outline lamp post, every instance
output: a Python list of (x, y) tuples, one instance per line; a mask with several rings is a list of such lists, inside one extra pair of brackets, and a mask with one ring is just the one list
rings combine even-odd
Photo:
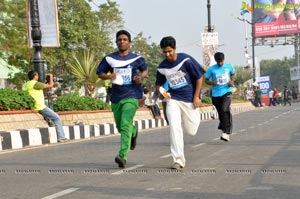
[(44, 58), (43, 58), (41, 41), (42, 37), (42, 34), (40, 28), (39, 10), (38, 7), (38, 0), (29, 0), (30, 15), (32, 31), (31, 29), (31, 37), (32, 39), (34, 52), (33, 61), (34, 70), (38, 72), (39, 76), (39, 81), (41, 82), (45, 82), (45, 66), (46, 62)]
[(210, 32), (212, 32), (211, 23), (211, 7), (210, 0), (207, 0), (207, 4), (208, 16), (208, 27), (207, 31)]

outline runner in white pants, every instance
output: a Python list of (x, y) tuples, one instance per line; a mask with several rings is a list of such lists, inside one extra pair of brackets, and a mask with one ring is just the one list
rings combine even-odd
[(169, 122), (173, 125), (170, 125), (171, 154), (172, 154), (174, 164), (177, 163), (183, 167), (185, 166), (184, 145), (183, 132), (193, 136), (197, 133), (198, 128), (200, 124), (200, 115), (199, 108), (195, 109), (193, 103), (188, 103), (180, 101), (170, 99), (167, 104), (167, 115)]
[[(157, 70), (156, 83), (156, 90), (160, 92), (160, 88), (167, 80), (169, 84), (169, 92), (172, 98), (168, 100), (166, 110), (170, 128), (170, 142), (171, 152), (173, 159), (172, 169), (182, 169), (186, 164), (184, 153), (184, 147), (183, 132), (193, 135), (197, 133), (198, 128), (200, 124), (200, 115), (199, 108), (201, 105), (200, 93), (202, 85), (202, 77), (205, 72), (199, 63), (195, 59), (188, 55), (183, 53), (176, 53), (176, 42), (174, 38), (170, 36), (163, 38), (160, 43), (160, 46), (166, 59), (162, 61)], [(161, 94), (160, 98), (163, 98)]]

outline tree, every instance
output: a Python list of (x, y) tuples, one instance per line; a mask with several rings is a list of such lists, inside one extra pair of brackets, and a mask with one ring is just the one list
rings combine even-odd
[(27, 79), (26, 75), (28, 74), (26, 73), (30, 68), (30, 62), (32, 55), (31, 49), (28, 48), (27, 37), (26, 14), (26, 0), (0, 0), (0, 30), (1, 28), (0, 37), (0, 56), (3, 60), (7, 61), (8, 65), (14, 66), (20, 69), (22, 71), (16, 75), (14, 79), (10, 79), (10, 82), (15, 84), (19, 89), (23, 83)]
[(143, 33), (139, 33), (132, 41), (132, 48), (131, 46), (132, 51), (140, 55), (145, 58), (148, 68), (149, 71), (148, 78), (147, 82), (142, 82), (145, 84), (150, 87), (154, 86), (156, 77), (156, 70), (163, 58), (160, 47), (156, 44), (154, 43), (148, 44), (148, 40), (150, 40), (150, 38), (147, 39), (143, 37)]
[(96, 85), (99, 80), (98, 76), (96, 75), (96, 71), (98, 64), (96, 60), (96, 58), (95, 53), (87, 50), (75, 52), (73, 52), (71, 58), (70, 58), (67, 66), (69, 67), (71, 73), (76, 79), (76, 83), (83, 83), (85, 88), (85, 92), (87, 96), (95, 97), (95, 91)]
[(283, 89), (283, 86), (288, 86), (289, 88), (292, 87), (292, 82), (290, 79), (290, 68), (295, 65), (293, 65), (294, 61), (294, 58), (288, 58), (286, 57), (282, 60), (277, 59), (269, 60), (263, 60), (260, 62), (261, 76), (270, 76), (271, 86), (271, 87), (275, 87), (279, 89)]
[(246, 69), (243, 67), (235, 67), (235, 85), (238, 89), (238, 93), (240, 96), (244, 95), (244, 90), (245, 90), (247, 85), (244, 85), (245, 82), (252, 78), (252, 74), (251, 70)]
[[(114, 26), (123, 26), (122, 22), (121, 13), (118, 9), (118, 4), (109, 1), (106, 3), (99, 6), (99, 10), (93, 11), (88, 1), (76, 0), (71, 1), (67, 0), (60, 0), (58, 3), (58, 11), (60, 34), (60, 47), (56, 48), (46, 49), (44, 54), (47, 61), (50, 62), (50, 67), (57, 67), (60, 60), (63, 62), (68, 59), (70, 52), (76, 49), (89, 49), (94, 51), (99, 61), (104, 55), (113, 50), (113, 44), (110, 38), (111, 30), (107, 24), (108, 23), (117, 24)], [(112, 14), (115, 17), (111, 17)]]
[[(118, 8), (118, 4), (109, 0), (105, 3), (99, 5), (98, 10), (93, 10), (89, 4), (90, 0), (58, 0), (58, 16), (60, 36), (60, 48), (43, 48), (43, 55), (47, 62), (47, 67), (48, 71), (53, 72), (55, 76), (67, 76), (68, 72), (66, 67), (68, 58), (71, 56), (71, 52), (78, 49), (90, 49), (94, 51), (98, 60), (101, 60), (104, 55), (113, 50), (113, 44), (110, 37), (115, 29), (123, 25), (123, 20), (121, 16), (121, 12)], [(19, 75), (18, 80), (23, 79), (25, 81), (27, 72), (32, 69), (31, 61), (32, 59), (32, 49), (28, 48), (27, 41), (26, 2), (26, 0), (0, 0), (0, 26), (1, 30), (0, 37), (0, 58), (4, 51), (9, 52), (10, 56), (8, 60), (10, 65), (15, 66), (23, 71), (24, 76), (21, 79)]]
[(235, 84), (238, 85), (245, 83), (247, 81), (252, 78), (252, 74), (251, 70), (246, 69), (243, 67), (235, 67)]
[[(71, 51), (86, 50), (88, 49), (93, 51), (96, 57), (96, 61), (102, 59), (104, 55), (112, 51), (113, 51), (113, 44), (110, 38), (113, 29), (106, 24), (113, 23), (115, 28), (123, 25), (121, 14), (116, 3), (109, 1), (99, 6), (99, 10), (93, 10), (87, 1), (77, 0), (60, 0), (58, 3), (58, 12), (60, 31), (60, 48), (48, 48), (43, 51), (46, 59), (49, 63), (49, 69), (53, 71), (59, 71), (54, 75), (63, 77), (68, 76), (69, 70), (67, 61), (70, 60)], [(72, 80), (64, 83), (68, 86), (72, 85)]]

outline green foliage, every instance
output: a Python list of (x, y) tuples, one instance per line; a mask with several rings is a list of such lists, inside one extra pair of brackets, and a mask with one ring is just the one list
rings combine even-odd
[(293, 83), (290, 79), (290, 68), (294, 66), (294, 58), (286, 58), (282, 60), (277, 59), (271, 60), (262, 60), (260, 63), (261, 72), (261, 76), (270, 76), (271, 86), (272, 88), (276, 87), (277, 89), (282, 90), (285, 85), (289, 88), (293, 87)]
[[(123, 20), (121, 16), (121, 11), (119, 11), (118, 4), (110, 0), (98, 6), (98, 9), (92, 9), (90, 0), (57, 0), (60, 39), (60, 47), (56, 48), (43, 48), (43, 55), (47, 63), (47, 72), (51, 72), (57, 77), (62, 77), (70, 80), (64, 83), (68, 87), (73, 85), (73, 79), (67, 78), (70, 73), (66, 67), (68, 59), (71, 55), (72, 51), (80, 49), (89, 49), (95, 52), (98, 60), (101, 60), (104, 55), (113, 51), (113, 42), (110, 35), (115, 34), (115, 30), (123, 26)], [(9, 64), (18, 68), (22, 71), (17, 78), (11, 78), (10, 82), (14, 84), (19, 88), (26, 79), (27, 72), (32, 69), (31, 63), (33, 55), (32, 49), (28, 48), (26, 6), (26, 0), (0, 0), (0, 58), (3, 58), (3, 52), (9, 52), (9, 58), (4, 60)]]
[(252, 78), (252, 71), (244, 68), (245, 67), (235, 67), (235, 85), (237, 86), (241, 84), (242, 84), (248, 80)]
[[(19, 89), (23, 83), (22, 78), (26, 76), (19, 76), (27, 73), (23, 71), (30, 67), (28, 63), (30, 62), (32, 56), (31, 51), (32, 49), (28, 48), (27, 38), (26, 9), (26, 0), (0, 0), (0, 36), (0, 57), (4, 60), (10, 65), (20, 69), (21, 71), (18, 75), (18, 77), (12, 78), (8, 82), (15, 84)], [(8, 55), (7, 59), (2, 56)]]
[(211, 97), (203, 96), (201, 100), (203, 104), (212, 104), (212, 100)]
[(54, 102), (53, 107), (55, 112), (63, 111), (67, 111), (86, 110), (106, 110), (110, 109), (110, 105), (97, 99), (87, 96), (80, 96), (77, 94), (73, 94), (69, 95), (60, 97), (55, 101)]
[(87, 50), (83, 51), (81, 51), (75, 52), (73, 50), (72, 56), (69, 61), (68, 66), (72, 75), (76, 78), (76, 83), (83, 83), (85, 87), (86, 96), (87, 95), (94, 97), (95, 95), (95, 89), (96, 85), (99, 80), (98, 75), (97, 77), (96, 71), (98, 64), (96, 61), (96, 57), (94, 52), (91, 52)]
[(34, 109), (35, 100), (30, 96), (28, 92), (24, 91), (8, 89), (0, 89), (0, 111), (19, 110), (29, 110)]
[(148, 39), (144, 38), (142, 33), (139, 33), (132, 41), (132, 43), (131, 50), (145, 58), (148, 68), (148, 73), (147, 86), (151, 88), (152, 87), (154, 86), (156, 77), (156, 70), (158, 66), (163, 59), (162, 53), (160, 47), (156, 44), (155, 43), (149, 44)]
[(88, 49), (95, 54), (95, 63), (99, 63), (103, 56), (113, 51), (113, 42), (111, 39), (111, 35), (115, 34), (114, 28), (121, 27), (123, 24), (121, 14), (116, 3), (109, 1), (98, 6), (98, 10), (93, 10), (90, 3), (88, 1), (78, 0), (60, 0), (58, 3), (58, 16), (60, 32), (60, 48), (44, 48), (43, 50), (45, 58), (48, 63), (48, 69), (56, 76), (63, 77), (65, 81), (63, 87), (72, 87), (76, 78), (71, 79), (67, 77), (72, 75), (70, 68), (68, 66), (73, 51), (85, 50)]

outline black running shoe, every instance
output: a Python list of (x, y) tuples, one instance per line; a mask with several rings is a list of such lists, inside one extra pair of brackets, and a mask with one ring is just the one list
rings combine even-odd
[(131, 144), (130, 149), (133, 150), (135, 149), (138, 135), (138, 129), (136, 129), (136, 133), (135, 137), (132, 136), (131, 140)]
[(118, 156), (115, 157), (115, 162), (118, 164), (119, 168), (125, 168), (126, 162), (126, 160), (125, 160), (118, 155)]

